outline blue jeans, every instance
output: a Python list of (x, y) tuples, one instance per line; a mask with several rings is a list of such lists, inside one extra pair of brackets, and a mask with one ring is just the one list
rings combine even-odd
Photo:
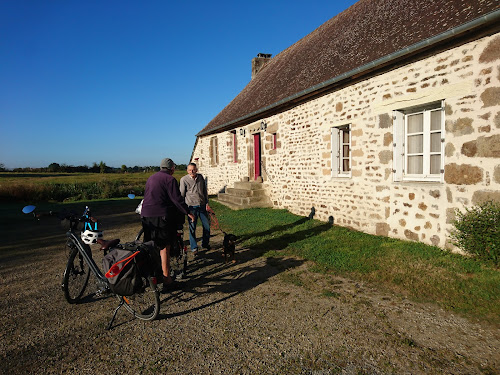
[(205, 206), (189, 206), (190, 213), (194, 215), (194, 222), (188, 218), (189, 228), (189, 233), (190, 245), (191, 251), (195, 251), (198, 247), (196, 237), (196, 228), (198, 216), (200, 218), (203, 228), (202, 247), (206, 248), (209, 244), (210, 234), (210, 225), (207, 213)]

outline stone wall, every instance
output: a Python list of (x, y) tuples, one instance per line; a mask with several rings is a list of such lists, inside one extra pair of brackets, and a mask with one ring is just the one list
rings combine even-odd
[[(236, 129), (238, 160), (233, 162), (232, 136), (230, 132), (219, 133), (219, 165), (211, 168), (208, 158), (210, 139), (213, 135), (200, 138), (194, 151), (201, 172), (208, 177), (210, 194), (214, 194), (244, 177), (253, 175), (253, 134), (260, 132), (262, 142), (263, 178), (275, 208), (285, 208), (298, 215), (308, 215), (314, 205), (317, 219), (326, 220), (333, 215), (335, 223), (368, 233), (418, 241), (442, 247), (451, 247), (447, 240), (455, 210), (490, 199), (500, 201), (500, 35), (496, 34), (445, 51), (338, 90), (283, 112)], [(393, 110), (444, 99), (445, 107), (445, 166), (443, 182), (393, 182)], [(349, 178), (331, 177), (331, 127), (351, 124), (352, 172)], [(277, 148), (273, 148), (273, 133), (277, 138)], [(262, 121), (267, 127), (262, 131)]]

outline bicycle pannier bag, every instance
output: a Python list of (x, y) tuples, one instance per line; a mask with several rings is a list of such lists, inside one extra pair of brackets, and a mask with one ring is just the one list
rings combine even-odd
[(131, 251), (126, 249), (114, 248), (108, 254), (103, 257), (103, 269), (108, 270), (105, 275), (109, 282), (110, 288), (115, 294), (126, 296), (132, 295), (140, 288), (142, 283), (136, 260), (136, 256), (140, 254), (140, 251)]

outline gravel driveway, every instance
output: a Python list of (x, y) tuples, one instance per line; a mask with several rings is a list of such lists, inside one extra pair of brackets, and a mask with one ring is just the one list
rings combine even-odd
[[(220, 253), (221, 235), (213, 237), (211, 250), (190, 261), (190, 277), (181, 283), (179, 289), (162, 297), (160, 316), (155, 322), (144, 322), (134, 319), (124, 310), (120, 310), (112, 330), (104, 330), (118, 302), (114, 297), (96, 299), (91, 295), (78, 305), (70, 305), (65, 302), (60, 286), (65, 263), (63, 231), (49, 231), (42, 225), (23, 237), (0, 247), (2, 254), (0, 266), (1, 315), (0, 328), (0, 373), (6, 374), (231, 374), (500, 374), (500, 331), (498, 327), (472, 322), (433, 306), (411, 302), (403, 297), (383, 293), (374, 287), (344, 278), (313, 273), (312, 264), (296, 258), (264, 258), (248, 249), (238, 248), (238, 264), (225, 265)], [(127, 242), (139, 228), (136, 215), (124, 213), (99, 218), (108, 224), (107, 238), (118, 237)], [(95, 280), (91, 279), (88, 293), (95, 291)], [(94, 249), (95, 258), (99, 258), (99, 251)]]

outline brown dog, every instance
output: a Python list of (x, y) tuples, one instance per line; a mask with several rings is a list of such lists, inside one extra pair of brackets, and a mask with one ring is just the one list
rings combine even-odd
[(231, 259), (231, 262), (234, 263), (236, 262), (235, 255), (235, 245), (237, 238), (234, 234), (230, 234), (224, 233), (223, 248), (223, 255), (225, 258), (225, 263), (228, 263), (228, 260)]

